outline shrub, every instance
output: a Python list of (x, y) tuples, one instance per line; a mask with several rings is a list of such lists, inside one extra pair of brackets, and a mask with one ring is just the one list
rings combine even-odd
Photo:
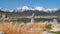
[(60, 34), (60, 31), (57, 31), (53, 34)]
[(52, 24), (48, 24), (45, 26), (47, 30), (53, 29), (52, 28)]

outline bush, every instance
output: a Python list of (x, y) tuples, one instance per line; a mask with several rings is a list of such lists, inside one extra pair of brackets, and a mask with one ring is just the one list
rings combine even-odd
[(45, 26), (47, 30), (53, 29), (52, 28), (52, 24), (48, 24)]
[(60, 31), (58, 31), (53, 34), (60, 34)]

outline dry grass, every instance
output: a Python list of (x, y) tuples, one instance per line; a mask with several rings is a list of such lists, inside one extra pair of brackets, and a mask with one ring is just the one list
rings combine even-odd
[(18, 23), (14, 24), (14, 25), (11, 23), (5, 22), (1, 22), (0, 25), (0, 31), (3, 31), (4, 33), (5, 34), (42, 34), (42, 32), (45, 28), (45, 25), (47, 24), (40, 22), (42, 23), (28, 23), (24, 25), (19, 24), (18, 26)]

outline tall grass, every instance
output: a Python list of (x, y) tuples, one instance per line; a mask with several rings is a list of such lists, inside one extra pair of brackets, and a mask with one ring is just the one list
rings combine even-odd
[(19, 23), (12, 24), (12, 21), (11, 23), (5, 22), (1, 22), (0, 25), (0, 31), (3, 31), (4, 33), (5, 34), (42, 34), (42, 33), (45, 28), (45, 25), (47, 24), (40, 22), (42, 23), (27, 23), (23, 25), (24, 24), (17, 24)]

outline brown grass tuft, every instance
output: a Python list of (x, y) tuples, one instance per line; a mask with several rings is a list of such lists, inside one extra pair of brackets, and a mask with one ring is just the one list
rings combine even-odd
[(4, 33), (5, 34), (42, 34), (42, 32), (44, 29), (46, 24), (42, 23), (28, 23), (24, 25), (19, 24), (18, 26), (18, 23), (14, 24), (6, 22), (1, 22), (0, 25), (0, 31), (3, 31)]

